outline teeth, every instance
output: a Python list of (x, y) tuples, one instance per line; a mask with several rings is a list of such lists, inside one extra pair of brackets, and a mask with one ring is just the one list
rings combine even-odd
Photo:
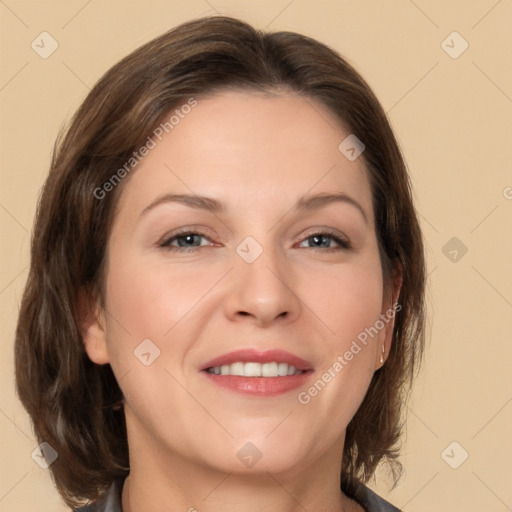
[(244, 376), (244, 363), (240, 362), (230, 364), (230, 368), (227, 374), (229, 375)]
[(229, 365), (224, 365), (210, 368), (206, 371), (218, 375), (230, 375), (248, 377), (275, 377), (297, 375), (304, 373), (302, 370), (299, 370), (295, 367), (286, 363), (282, 363), (272, 362), (263, 364), (255, 362), (236, 362)]
[(278, 372), (279, 376), (287, 376), (288, 374), (288, 365), (285, 363), (279, 363), (278, 368)]
[(268, 363), (261, 365), (261, 376), (264, 377), (274, 377), (278, 376), (278, 364), (275, 362), (270, 362), (272, 363)]
[(257, 363), (247, 362), (244, 366), (244, 376), (251, 377), (261, 377), (262, 373), (262, 365)]

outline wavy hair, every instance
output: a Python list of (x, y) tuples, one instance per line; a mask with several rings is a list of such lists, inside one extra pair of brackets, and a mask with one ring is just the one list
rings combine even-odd
[(268, 92), (285, 90), (321, 102), (366, 145), (363, 157), (371, 187), (377, 237), (385, 279), (397, 268), (403, 276), (399, 300), (401, 308), (395, 319), (391, 350), (384, 366), (375, 372), (361, 406), (347, 427), (341, 478), (350, 482), (368, 482), (381, 460), (390, 462), (396, 484), (400, 473), (399, 442), (404, 426), (404, 406), (424, 348), (424, 300), (425, 274), (422, 236), (412, 200), (410, 181), (399, 146), (381, 105), (366, 82), (342, 56), (317, 40), (292, 32), (263, 32), (233, 17), (213, 16), (189, 21), (148, 42), (113, 66), (95, 85), (56, 141), (48, 177), (40, 196), (32, 236), (30, 269), (21, 304), (15, 339), (16, 392), (32, 420), (37, 440), (48, 442), (58, 453), (58, 458), (49, 468), (59, 493), (70, 507), (98, 499), (115, 480), (129, 475), (129, 458), (124, 410), (120, 404), (123, 397), (110, 365), (96, 365), (86, 356), (81, 329), (82, 312), (77, 296), (83, 290), (96, 297), (102, 297), (105, 252), (117, 201), (129, 176), (99, 199), (97, 192), (146, 140), (165, 115), (189, 99), (228, 89)]

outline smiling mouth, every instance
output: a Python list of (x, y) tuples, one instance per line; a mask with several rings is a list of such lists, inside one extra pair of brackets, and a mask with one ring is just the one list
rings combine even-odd
[(300, 375), (306, 372), (305, 370), (301, 370), (290, 364), (282, 362), (269, 362), (265, 363), (253, 362), (235, 362), (233, 363), (210, 367), (205, 370), (209, 373), (215, 375), (230, 376), (251, 377), (272, 378), (285, 377), (295, 375)]
[(203, 364), (199, 369), (203, 375), (207, 377), (207, 382), (226, 390), (250, 397), (268, 398), (288, 393), (305, 384), (314, 372), (312, 364), (304, 359), (285, 350), (273, 349), (263, 351), (251, 348), (246, 348), (224, 354)]

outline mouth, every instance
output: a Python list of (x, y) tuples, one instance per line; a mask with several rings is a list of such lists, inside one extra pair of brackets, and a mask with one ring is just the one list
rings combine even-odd
[(313, 371), (312, 365), (307, 361), (291, 353), (280, 350), (270, 350), (262, 352), (250, 349), (246, 349), (228, 353), (205, 363), (200, 369), (212, 383), (235, 392), (247, 395), (264, 396), (273, 396), (290, 391), (302, 385)]

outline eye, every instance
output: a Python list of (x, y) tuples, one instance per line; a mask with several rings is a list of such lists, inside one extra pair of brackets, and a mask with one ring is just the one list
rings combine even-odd
[[(160, 247), (170, 251), (183, 252), (196, 252), (199, 247), (212, 244), (201, 244), (201, 239), (211, 240), (203, 233), (195, 231), (185, 231), (174, 235), (166, 239), (159, 244)], [(327, 231), (323, 232), (314, 233), (305, 238), (299, 247), (304, 247), (302, 244), (307, 241), (313, 245), (310, 248), (324, 252), (333, 252), (352, 248), (349, 241), (336, 233)], [(338, 246), (332, 247), (330, 241), (334, 241)]]
[[(198, 232), (188, 231), (176, 234), (171, 237), (164, 240), (159, 246), (168, 250), (180, 252), (195, 252), (199, 246), (203, 246), (200, 242), (200, 238), (208, 239), (205, 234)], [(177, 245), (173, 244), (177, 241)], [(202, 244), (205, 245), (210, 245), (208, 244)]]
[[(350, 249), (351, 245), (349, 241), (338, 234), (333, 232), (327, 231), (328, 232), (323, 232), (313, 233), (303, 240), (313, 244), (313, 249), (317, 250), (321, 250), (323, 252), (334, 252), (336, 251)], [(330, 240), (335, 242), (339, 247), (332, 247), (329, 242)], [(303, 247), (303, 241), (299, 247)]]

